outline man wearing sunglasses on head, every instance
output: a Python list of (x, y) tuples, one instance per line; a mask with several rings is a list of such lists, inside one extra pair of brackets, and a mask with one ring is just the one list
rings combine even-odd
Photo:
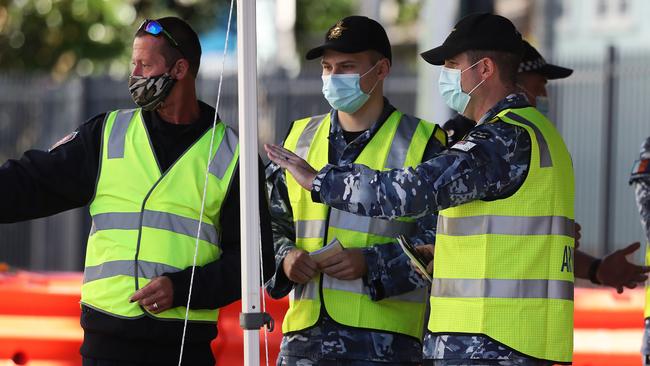
[[(196, 98), (195, 83), (202, 53), (198, 37), (189, 25), (179, 18), (169, 17), (143, 22), (135, 35), (132, 54), (133, 67), (128, 89), (138, 108), (108, 112), (94, 117), (46, 151), (29, 150), (20, 160), (10, 160), (0, 168), (0, 188), (11, 193), (2, 202), (0, 222), (13, 222), (46, 216), (88, 204), (93, 224), (89, 235), (81, 297), (81, 324), (84, 329), (84, 339), (81, 349), (84, 366), (135, 365), (176, 365), (178, 361), (195, 250), (197, 255), (183, 356), (183, 365), (215, 365), (209, 342), (216, 337), (218, 309), (240, 298), (240, 259), (238, 147), (237, 135), (221, 121), (216, 123), (212, 142), (214, 109)], [(266, 200), (260, 200), (261, 225), (265, 278), (274, 272), (272, 240)], [(204, 185), (207, 181), (205, 208), (202, 212)]]

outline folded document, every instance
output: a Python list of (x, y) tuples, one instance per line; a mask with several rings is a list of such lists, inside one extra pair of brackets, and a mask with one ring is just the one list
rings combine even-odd
[(335, 237), (330, 243), (323, 247), (317, 250), (310, 253), (311, 258), (318, 263), (319, 263), (332, 256), (342, 251), (343, 247), (339, 241)]

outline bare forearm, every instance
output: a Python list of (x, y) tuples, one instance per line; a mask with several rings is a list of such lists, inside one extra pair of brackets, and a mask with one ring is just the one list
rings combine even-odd
[(591, 265), (597, 258), (594, 257), (580, 250), (576, 249), (574, 257), (574, 274), (576, 278), (589, 279), (589, 270)]

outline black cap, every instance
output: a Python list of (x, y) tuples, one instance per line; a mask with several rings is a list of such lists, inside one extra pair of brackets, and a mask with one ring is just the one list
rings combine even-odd
[(506, 18), (498, 15), (487, 13), (479, 13), (469, 15), (461, 19), (455, 26), (442, 45), (422, 53), (421, 54), (422, 58), (429, 63), (435, 65), (443, 65), (445, 60), (453, 57), (463, 52), (470, 50), (476, 50), (499, 51), (522, 55), (523, 50), (521, 34), (516, 29), (512, 22)]
[(308, 51), (306, 55), (306, 59), (311, 60), (322, 56), (325, 49), (331, 49), (339, 52), (348, 53), (355, 53), (370, 50), (375, 50), (387, 58), (392, 64), (392, 56), (390, 43), (384, 28), (376, 21), (364, 16), (349, 16), (339, 21), (328, 30), (325, 36), (325, 40), (323, 44)]
[(547, 63), (538, 51), (528, 42), (524, 40), (523, 42), (524, 46), (524, 54), (518, 69), (518, 73), (527, 72), (534, 72), (540, 74), (548, 79), (559, 79), (568, 77), (573, 73), (572, 69), (567, 68)]

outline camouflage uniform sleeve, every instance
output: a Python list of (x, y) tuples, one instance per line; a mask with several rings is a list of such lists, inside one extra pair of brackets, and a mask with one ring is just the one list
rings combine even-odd
[[(390, 243), (363, 249), (369, 273), (363, 278), (369, 290), (370, 298), (374, 301), (378, 301), (388, 297), (395, 296), (428, 286), (430, 284), (410, 265), (410, 260), (397, 243)], [(409, 238), (414, 245), (434, 244), (435, 238), (435, 230), (437, 215), (428, 215), (418, 219), (418, 234)]]
[(294, 283), (287, 278), (283, 270), (282, 263), (288, 252), (296, 247), (295, 242), (295, 231), (294, 227), (291, 207), (289, 201), (285, 175), (284, 171), (276, 165), (272, 163), (266, 168), (266, 186), (269, 199), (269, 208), (271, 219), (271, 223), (275, 253), (276, 270), (273, 276), (266, 284), (267, 291), (271, 297), (277, 299), (286, 296), (293, 288)]
[(313, 183), (313, 192), (322, 202), (338, 209), (361, 215), (392, 219), (400, 216), (419, 217), (468, 202), (485, 198), (498, 198), (516, 191), (525, 178), (530, 160), (531, 139), (523, 128), (498, 121), (477, 126), (461, 141), (427, 161), (414, 168), (395, 169), (382, 172), (376, 171), (362, 165), (351, 164), (340, 166), (327, 165), (318, 174)]
[[(410, 263), (410, 259), (403, 252), (397, 243), (383, 244), (364, 249), (368, 270), (368, 274), (363, 278), (369, 290), (370, 298), (375, 301), (409, 292), (429, 285), (428, 281), (417, 272)], [(414, 245), (435, 244), (435, 232), (437, 224), (437, 214), (430, 214), (417, 219), (417, 234), (409, 238)], [(427, 160), (446, 149), (433, 135), (428, 143), (423, 156), (423, 160)]]
[(636, 202), (640, 215), (641, 223), (645, 231), (646, 236), (646, 240), (650, 242), (650, 136), (643, 144), (641, 148), (639, 159), (636, 160), (631, 174), (630, 183), (634, 187)]

